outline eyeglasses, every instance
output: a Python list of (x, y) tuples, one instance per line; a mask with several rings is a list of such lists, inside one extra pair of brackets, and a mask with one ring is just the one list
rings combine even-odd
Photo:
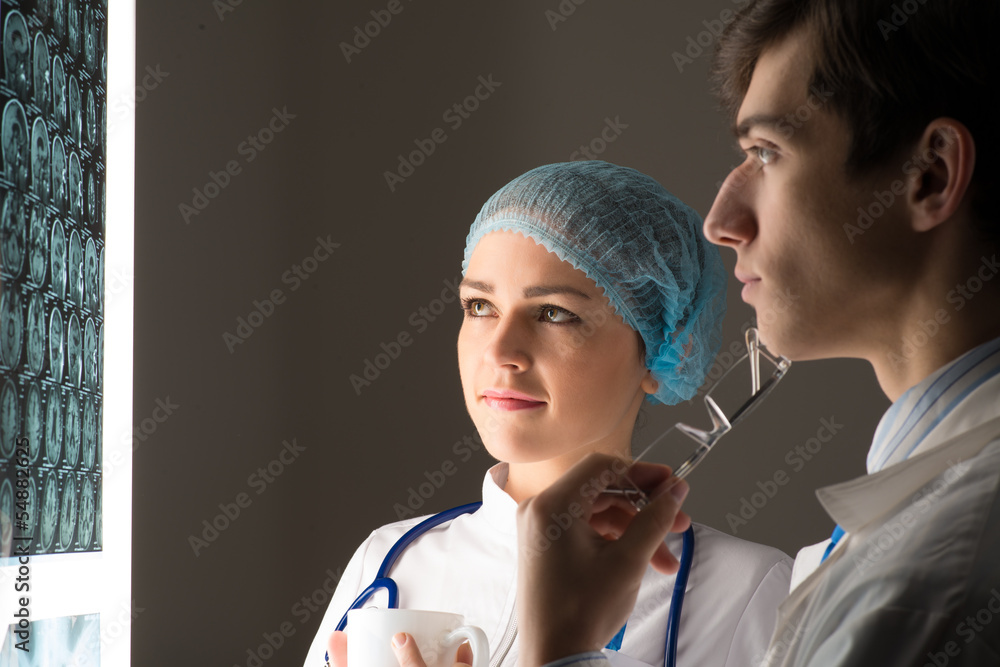
[[(771, 393), (791, 366), (791, 361), (784, 357), (770, 353), (760, 341), (757, 329), (750, 327), (745, 334), (746, 353), (736, 359), (726, 353), (721, 355), (713, 372), (720, 367), (725, 369), (719, 378), (703, 395), (703, 400), (712, 424), (710, 431), (679, 422), (658, 437), (635, 457), (634, 461), (640, 461), (655, 449), (659, 460), (684, 460), (674, 470), (672, 479), (675, 483), (689, 475), (723, 436), (754, 410), (767, 395)], [(626, 476), (631, 488), (609, 489), (605, 492), (624, 494), (639, 511), (649, 503), (649, 497)], [(697, 444), (695, 451), (682, 458), (690, 450), (692, 440)]]

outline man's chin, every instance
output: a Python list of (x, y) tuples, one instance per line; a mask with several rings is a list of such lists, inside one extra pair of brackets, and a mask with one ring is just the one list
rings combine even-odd
[(772, 325), (760, 323), (756, 325), (757, 327), (760, 341), (763, 345), (771, 354), (782, 356), (792, 361), (800, 360), (796, 355), (796, 347), (794, 339), (790, 339), (786, 332)]

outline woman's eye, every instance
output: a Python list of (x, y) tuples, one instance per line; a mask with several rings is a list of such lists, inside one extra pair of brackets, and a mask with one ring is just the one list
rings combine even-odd
[(464, 299), (462, 302), (462, 306), (468, 315), (476, 317), (482, 317), (489, 314), (489, 307), (487, 303), (481, 300), (473, 299)]
[(542, 308), (542, 316), (545, 321), (559, 324), (577, 321), (579, 318), (571, 313), (560, 308), (551, 306), (547, 306)]

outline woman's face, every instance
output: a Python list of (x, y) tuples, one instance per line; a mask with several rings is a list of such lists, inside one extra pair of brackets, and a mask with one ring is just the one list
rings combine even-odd
[(492, 457), (511, 463), (533, 463), (563, 457), (575, 459), (592, 450), (627, 455), (636, 414), (645, 394), (655, 391), (656, 385), (640, 356), (638, 335), (615, 312), (600, 288), (582, 272), (526, 237), (514, 232), (493, 232), (482, 238), (474, 250), (460, 290), (465, 315), (458, 339), (459, 367), (467, 408)]

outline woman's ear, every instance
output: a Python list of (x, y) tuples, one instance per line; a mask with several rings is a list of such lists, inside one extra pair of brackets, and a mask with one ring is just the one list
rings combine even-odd
[(913, 161), (915, 169), (911, 170), (907, 199), (907, 203), (912, 213), (912, 226), (915, 231), (922, 232), (931, 230), (952, 217), (962, 204), (972, 177), (975, 161), (975, 144), (971, 133), (965, 125), (951, 118), (938, 118), (927, 125), (914, 151), (919, 158)]
[(640, 384), (640, 386), (646, 394), (655, 394), (657, 391), (660, 383), (653, 377), (651, 371), (647, 369)]

